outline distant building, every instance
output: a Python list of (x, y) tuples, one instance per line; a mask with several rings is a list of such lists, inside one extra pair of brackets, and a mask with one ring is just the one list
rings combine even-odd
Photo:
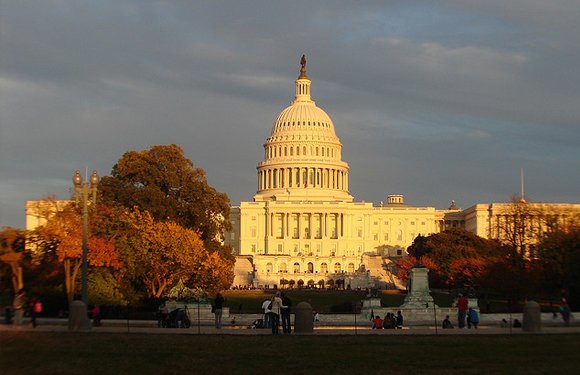
[[(523, 207), (508, 203), (476, 204), (464, 210), (458, 208), (453, 201), (447, 210), (438, 210), (433, 207), (416, 207), (406, 203), (403, 195), (397, 194), (388, 195), (385, 203), (356, 202), (349, 191), (349, 164), (342, 160), (342, 145), (337, 135), (331, 118), (310, 97), (311, 82), (306, 73), (306, 62), (303, 57), (299, 78), (295, 81), (295, 100), (279, 114), (264, 145), (264, 160), (257, 164), (257, 191), (251, 201), (232, 207), (230, 217), (232, 228), (225, 236), (225, 244), (230, 245), (236, 257), (234, 286), (275, 287), (336, 287), (343, 288), (401, 286), (391, 273), (392, 267), (391, 260), (406, 255), (406, 249), (418, 235), (428, 235), (452, 228), (463, 228), (485, 238), (498, 238), (506, 242), (513, 234), (509, 222), (514, 218), (526, 217), (524, 241), (520, 245), (527, 254), (533, 256), (533, 246), (543, 233), (580, 216), (580, 204), (528, 203)], [(33, 229), (45, 222), (46, 213), (57, 208), (47, 206), (39, 201), (28, 201), (26, 207), (27, 229)], [(525, 208), (527, 213), (517, 214)], [(58, 201), (63, 206), (68, 201)]]
[[(244, 202), (231, 209), (232, 230), (226, 234), (226, 243), (232, 247), (237, 258), (234, 285), (251, 285), (256, 287), (319, 286), (360, 287), (365, 288), (396, 283), (389, 272), (389, 258), (405, 255), (405, 250), (419, 234), (428, 235), (454, 227), (464, 228), (486, 238), (497, 238), (492, 225), (498, 216), (498, 208), (505, 204), (478, 204), (465, 210), (458, 209), (454, 203), (446, 210), (437, 210), (432, 207), (416, 207), (405, 203), (403, 195), (388, 195), (386, 204), (375, 206), (371, 203), (354, 201), (349, 192), (349, 166), (342, 158), (342, 145), (335, 131), (334, 125), (327, 113), (316, 105), (310, 94), (311, 82), (306, 73), (306, 62), (303, 58), (299, 77), (295, 82), (295, 100), (279, 114), (264, 145), (264, 160), (257, 164), (257, 191), (252, 202)], [(549, 205), (557, 210), (579, 212), (580, 205)]]

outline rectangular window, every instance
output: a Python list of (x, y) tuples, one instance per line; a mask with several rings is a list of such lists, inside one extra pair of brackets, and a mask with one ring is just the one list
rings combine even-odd
[(276, 215), (276, 237), (279, 238), (283, 238), (283, 216), (281, 215)]
[(251, 235), (251, 237), (256, 237), (256, 229), (257, 228), (253, 227), (250, 229)]

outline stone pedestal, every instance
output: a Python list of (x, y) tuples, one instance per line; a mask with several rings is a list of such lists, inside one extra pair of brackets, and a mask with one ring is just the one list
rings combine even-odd
[(418, 266), (410, 270), (408, 293), (404, 300), (404, 304), (399, 307), (404, 308), (416, 308), (420, 309), (425, 308), (428, 306), (432, 308), (434, 304), (433, 298), (430, 294), (428, 275), (429, 270), (423, 266)]
[(294, 333), (313, 333), (313, 312), (312, 308), (310, 304), (306, 302), (301, 302), (296, 305), (295, 312)]
[(91, 323), (88, 317), (87, 307), (83, 302), (79, 300), (75, 300), (70, 304), (69, 311), (69, 316), (68, 327), (70, 331), (91, 331)]
[(541, 332), (541, 311), (540, 306), (537, 302), (533, 301), (529, 301), (523, 308), (523, 315), (522, 330), (526, 332)]

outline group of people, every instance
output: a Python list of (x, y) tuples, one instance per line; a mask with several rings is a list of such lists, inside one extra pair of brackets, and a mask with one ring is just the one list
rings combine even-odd
[(271, 299), (265, 299), (262, 304), (262, 308), (264, 311), (264, 325), (266, 328), (270, 327), (274, 335), (280, 334), (279, 333), (280, 320), (282, 325), (282, 330), (284, 334), (291, 334), (291, 319), (290, 321), (291, 307), (292, 303), (289, 297), (282, 292), (276, 290), (276, 292)]
[(396, 314), (388, 312), (383, 320), (379, 315), (375, 316), (372, 320), (372, 329), (403, 329), (403, 323), (404, 319), (401, 311), (399, 310)]
[[(467, 326), (469, 330), (472, 326), (477, 329), (479, 322), (479, 315), (477, 311), (469, 306), (469, 300), (467, 296), (459, 293), (459, 297), (457, 302), (458, 314), (458, 328), (465, 328), (467, 320)], [(444, 320), (444, 325), (449, 325), (442, 328), (453, 328), (450, 322), (447, 324)], [(446, 319), (448, 320), (448, 316)]]

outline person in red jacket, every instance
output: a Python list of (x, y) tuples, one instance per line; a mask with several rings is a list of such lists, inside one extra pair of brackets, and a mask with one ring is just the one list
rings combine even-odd
[(383, 327), (383, 319), (381, 319), (381, 317), (377, 315), (373, 320), (373, 324), (372, 329), (382, 329)]
[(465, 321), (468, 308), (469, 301), (466, 295), (460, 294), (459, 297), (457, 304), (458, 312), (458, 328), (464, 328), (465, 326)]

